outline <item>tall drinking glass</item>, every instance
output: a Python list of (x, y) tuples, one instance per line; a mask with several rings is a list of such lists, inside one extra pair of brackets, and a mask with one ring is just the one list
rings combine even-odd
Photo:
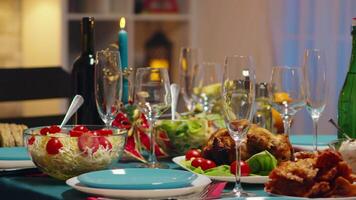
[(306, 49), (304, 55), (304, 72), (306, 81), (306, 108), (311, 117), (313, 121), (314, 133), (313, 150), (317, 151), (318, 126), (318, 122), (322, 112), (323, 112), (326, 105), (327, 90), (326, 73), (326, 67), (325, 56), (322, 50), (316, 49)]
[(305, 106), (305, 91), (304, 78), (301, 67), (277, 66), (273, 68), (272, 72), (270, 88), (270, 98), (273, 109), (274, 108), (279, 112), (283, 120), (284, 128), (284, 132), (289, 135), (291, 122), (294, 115)]
[(193, 93), (193, 96), (196, 102), (198, 102), (202, 105), (203, 109), (203, 111), (208, 113), (211, 112), (212, 107), (219, 98), (221, 93), (220, 89), (221, 87), (221, 81), (222, 77), (221, 70), (221, 65), (216, 63), (209, 62), (205, 62), (205, 63), (200, 64), (197, 71), (198, 72), (196, 77), (195, 78)]
[(186, 105), (189, 112), (193, 112), (195, 108), (196, 103), (193, 98), (193, 90), (196, 76), (197, 76), (198, 71), (198, 67), (200, 63), (200, 50), (197, 48), (193, 48), (185, 47), (181, 49), (179, 60), (179, 73), (181, 78), (180, 81), (181, 91)]
[(118, 65), (118, 51), (113, 51), (103, 50), (96, 53), (95, 77), (94, 82), (95, 86), (95, 95), (98, 112), (101, 118), (107, 127), (111, 126), (112, 121), (114, 120), (120, 109), (121, 104), (122, 86), (122, 74), (120, 69)]
[(148, 68), (138, 68), (136, 71), (136, 79), (134, 93), (134, 100), (139, 109), (145, 116), (149, 124), (150, 146), (150, 153), (149, 157), (148, 162), (144, 167), (155, 168), (166, 168), (168, 167), (158, 162), (155, 153), (154, 149), (155, 145), (155, 135), (153, 132), (156, 121), (165, 111), (169, 109), (171, 103), (171, 99), (170, 84), (169, 77), (167, 69), (161, 68)]
[(240, 162), (241, 162), (240, 150), (241, 142), (246, 136), (254, 113), (255, 89), (255, 72), (252, 57), (248, 56), (226, 56), (223, 72), (222, 88), (223, 110), (224, 119), (230, 135), (235, 142), (237, 167), (235, 177), (236, 175), (236, 180), (234, 189), (231, 192), (222, 194), (223, 197), (243, 197), (254, 196), (254, 194), (243, 190), (240, 182), (241, 170)]

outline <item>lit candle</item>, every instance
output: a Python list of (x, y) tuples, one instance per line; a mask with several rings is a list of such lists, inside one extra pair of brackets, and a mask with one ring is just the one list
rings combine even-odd
[[(118, 34), (118, 40), (119, 48), (121, 63), (121, 68), (123, 72), (128, 66), (128, 38), (127, 33), (124, 29), (125, 27), (125, 19), (126, 18), (122, 17), (119, 24), (120, 26), (120, 30)], [(124, 104), (127, 104), (128, 102), (129, 90), (128, 86), (129, 87), (127, 78), (124, 78), (123, 82), (122, 99)]]

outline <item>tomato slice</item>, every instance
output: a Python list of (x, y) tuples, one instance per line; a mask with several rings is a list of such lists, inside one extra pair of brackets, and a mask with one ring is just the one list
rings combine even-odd
[(97, 137), (91, 132), (85, 132), (79, 137), (78, 138), (78, 146), (81, 151), (85, 153), (94, 153), (98, 150), (99, 146), (99, 142), (98, 137)]
[(48, 127), (43, 127), (45, 128), (40, 129), (40, 134), (43, 135), (47, 135), (50, 131)]
[(72, 130), (74, 131), (83, 132), (88, 132), (89, 130), (86, 126), (80, 125), (75, 126)]
[(102, 129), (94, 131), (98, 136), (108, 136), (113, 134), (113, 131), (110, 129)]
[(55, 138), (51, 138), (47, 143), (46, 148), (46, 150), (48, 154), (54, 155), (59, 153), (59, 149), (63, 147), (63, 146), (59, 139)]
[(35, 136), (31, 136), (28, 140), (27, 144), (30, 145), (32, 145), (35, 141)]
[(111, 145), (110, 141), (107, 140), (104, 136), (100, 136), (98, 139), (99, 141), (99, 145), (103, 146), (105, 149), (110, 150), (112, 149), (112, 143)]
[(70, 130), (69, 133), (70, 136), (73, 137), (79, 137), (84, 133), (82, 131)]
[(61, 128), (56, 125), (53, 125), (49, 127), (49, 133), (59, 133), (61, 130)]

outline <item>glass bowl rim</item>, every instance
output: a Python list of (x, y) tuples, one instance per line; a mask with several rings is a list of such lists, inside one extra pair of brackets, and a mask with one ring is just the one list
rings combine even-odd
[[(111, 130), (117, 130), (117, 133), (110, 135), (105, 136), (99, 135), (95, 135), (89, 137), (118, 137), (127, 136), (128, 132), (126, 129), (121, 129), (117, 127), (113, 127), (113, 126), (108, 127), (104, 125), (80, 125), (86, 127), (90, 130), (93, 130), (90, 128), (98, 127), (96, 128), (99, 128), (94, 130), (98, 130), (101, 128), (108, 128)], [(43, 128), (50, 127), (48, 126), (36, 126), (38, 127), (33, 127), (25, 129), (24, 132), (24, 137), (27, 136), (49, 136), (49, 135), (32, 134), (32, 131), (37, 130), (39, 130)], [(53, 134), (51, 134), (50, 133), (50, 137), (61, 138), (66, 138), (67, 136)], [(71, 128), (67, 130), (69, 130), (79, 125), (65, 125), (61, 128)], [(68, 132), (64, 134), (66, 134), (68, 135), (69, 132)], [(76, 137), (69, 137), (72, 138), (78, 138)], [(60, 126), (58, 125), (57, 125), (58, 127)]]

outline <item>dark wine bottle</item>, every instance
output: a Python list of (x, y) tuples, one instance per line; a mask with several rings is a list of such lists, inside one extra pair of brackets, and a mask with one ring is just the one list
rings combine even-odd
[[(341, 128), (348, 136), (352, 138), (356, 138), (356, 80), (356, 18), (353, 18), (352, 23), (352, 49), (350, 61), (349, 68), (344, 84), (340, 93), (338, 104), (338, 123)], [(345, 137), (340, 131), (338, 135), (339, 138), (343, 138)]]
[(81, 124), (94, 125), (103, 124), (99, 116), (96, 106), (94, 87), (94, 69), (95, 65), (94, 44), (94, 27), (95, 23), (94, 18), (90, 17), (83, 17), (81, 25), (81, 40), (82, 50), (81, 54), (75, 61), (73, 65), (72, 73), (73, 93), (73, 97), (77, 94), (82, 95), (84, 99), (84, 103), (79, 109), (73, 118), (73, 124)]

